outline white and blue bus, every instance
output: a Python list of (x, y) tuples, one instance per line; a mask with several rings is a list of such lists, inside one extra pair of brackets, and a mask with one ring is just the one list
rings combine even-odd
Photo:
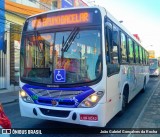
[(60, 10), (52, 11), (29, 17), (25, 22), (22, 34), (20, 54), (20, 85), (21, 89), (19, 99), (21, 116), (72, 123), (90, 126), (104, 127), (117, 113), (123, 113), (128, 103), (142, 90), (144, 91), (149, 78), (148, 53), (134, 37), (115, 19), (104, 8), (98, 7), (85, 7), (81, 8), (61, 9)]
[(150, 59), (149, 58), (150, 67), (149, 65), (150, 74), (149, 72), (150, 76), (159, 76), (160, 73), (159, 68), (159, 63), (158, 59), (154, 58)]

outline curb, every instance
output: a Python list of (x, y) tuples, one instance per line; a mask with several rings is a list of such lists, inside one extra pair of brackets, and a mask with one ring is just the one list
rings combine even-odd
[[(144, 113), (144, 112), (146, 109), (152, 97), (156, 91), (159, 85), (160, 85), (160, 80), (157, 85), (154, 89), (154, 90), (149, 98), (144, 106), (137, 119), (132, 127), (133, 128), (137, 128), (137, 126)], [(134, 134), (130, 133), (130, 135), (129, 133), (127, 137), (134, 137)]]
[(18, 102), (18, 99), (15, 99), (15, 100), (8, 102), (0, 103), (3, 105), (5, 105), (13, 103)]

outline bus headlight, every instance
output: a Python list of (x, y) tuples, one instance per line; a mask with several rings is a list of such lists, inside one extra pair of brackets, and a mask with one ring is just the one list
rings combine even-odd
[(32, 99), (24, 90), (20, 90), (20, 95), (23, 101), (29, 103), (34, 103)]
[(155, 72), (157, 75), (159, 72), (158, 68)]
[(88, 108), (93, 107), (97, 104), (102, 97), (103, 97), (104, 93), (103, 91), (99, 91), (89, 96), (80, 103), (78, 107)]

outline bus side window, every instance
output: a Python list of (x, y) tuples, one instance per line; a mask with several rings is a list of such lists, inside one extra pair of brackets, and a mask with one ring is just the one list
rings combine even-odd
[(106, 55), (109, 56), (105, 58), (108, 58), (107, 65), (107, 74), (108, 76), (118, 73), (120, 69), (119, 64), (119, 39), (118, 35), (119, 35), (118, 27), (117, 27), (110, 22), (106, 22), (105, 24), (106, 28), (105, 27), (106, 31)]
[(125, 42), (127, 42), (125, 34), (121, 32), (121, 48), (120, 46), (121, 52), (121, 57), (122, 63), (127, 63), (128, 62), (127, 55), (127, 43)]
[(149, 65), (149, 55), (146, 51), (146, 64)]
[(144, 63), (144, 58), (143, 60), (144, 55), (143, 52), (143, 48), (141, 46), (142, 58), (142, 66)]
[(136, 59), (135, 57), (136, 63), (137, 64), (139, 64), (139, 47), (137, 43), (135, 43), (135, 55)]
[(143, 47), (139, 46), (139, 52), (140, 60), (140, 64), (143, 64), (143, 59), (142, 52), (142, 48)]
[(146, 64), (145, 61), (146, 60), (145, 57), (145, 50), (143, 48), (143, 64), (145, 65)]
[(112, 24), (109, 22), (108, 22), (104, 25), (106, 25), (105, 30), (105, 47), (106, 59), (106, 63), (110, 63), (111, 61), (109, 53), (109, 50), (112, 44)]
[(129, 60), (132, 65), (134, 62), (134, 47), (133, 42), (129, 37), (128, 41), (128, 45), (129, 55)]
[(118, 51), (119, 47), (118, 48), (119, 44), (119, 33), (118, 29), (114, 24), (113, 26), (113, 32), (112, 30), (113, 35), (112, 46), (111, 52), (110, 50), (111, 56), (111, 60), (112, 62), (110, 63), (117, 64), (119, 63), (118, 55)]
[(147, 66), (147, 52), (145, 50), (145, 63)]

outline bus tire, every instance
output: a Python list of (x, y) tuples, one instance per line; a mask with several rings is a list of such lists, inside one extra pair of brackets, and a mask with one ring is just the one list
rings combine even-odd
[(117, 114), (121, 116), (122, 115), (123, 115), (126, 110), (128, 104), (128, 100), (129, 90), (128, 86), (125, 86), (123, 93), (122, 100), (122, 106), (121, 111)]
[(146, 88), (146, 77), (144, 80), (143, 87), (141, 91), (141, 93), (144, 93)]

